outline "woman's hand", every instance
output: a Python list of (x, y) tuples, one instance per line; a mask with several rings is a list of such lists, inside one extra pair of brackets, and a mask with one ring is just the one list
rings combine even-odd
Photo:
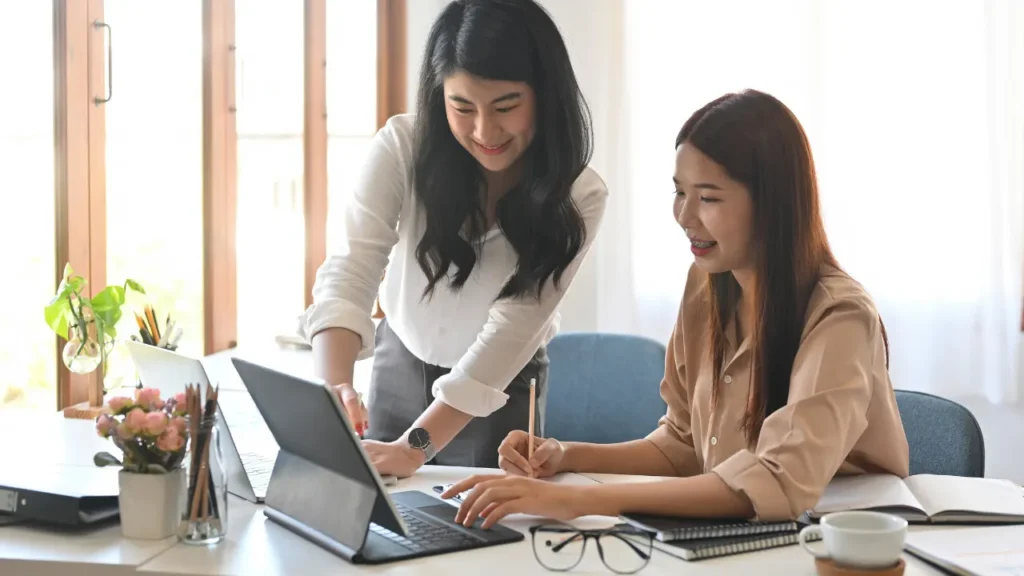
[(498, 463), (500, 468), (511, 474), (539, 478), (549, 477), (561, 471), (560, 467), (565, 451), (563, 445), (553, 438), (544, 439), (534, 436), (534, 450), (532, 459), (528, 460), (529, 433), (519, 430), (514, 430), (504, 439), (498, 449), (499, 457)]
[(407, 478), (413, 475), (424, 463), (425, 455), (422, 451), (410, 446), (401, 439), (394, 442), (381, 442), (370, 440), (362, 440), (362, 446), (380, 475), (393, 475), (399, 478)]
[(562, 521), (567, 521), (585, 514), (585, 492), (578, 486), (556, 484), (535, 479), (504, 475), (475, 475), (456, 484), (440, 495), (441, 498), (449, 498), (464, 491), (472, 489), (461, 505), (455, 517), (455, 521), (469, 527), (480, 517), (485, 517), (482, 528), (489, 528), (508, 515), (517, 513), (537, 515)]
[(351, 384), (345, 383), (330, 386), (337, 395), (345, 408), (349, 418), (357, 434), (361, 437), (369, 426), (368, 419), (368, 412), (361, 399), (361, 395), (357, 392)]

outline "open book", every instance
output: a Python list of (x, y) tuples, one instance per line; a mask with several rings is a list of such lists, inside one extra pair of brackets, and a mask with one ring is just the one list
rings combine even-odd
[(812, 520), (831, 512), (851, 510), (871, 510), (890, 513), (918, 523), (1024, 523), (1024, 489), (1008, 480), (920, 474), (903, 479), (890, 474), (867, 474), (856, 476), (836, 477), (828, 486), (817, 504), (808, 514)]

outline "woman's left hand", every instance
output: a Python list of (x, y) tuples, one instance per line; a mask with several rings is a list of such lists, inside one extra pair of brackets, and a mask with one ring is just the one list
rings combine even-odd
[(454, 521), (469, 527), (480, 517), (485, 517), (482, 528), (489, 528), (508, 515), (517, 513), (537, 515), (562, 521), (570, 520), (584, 514), (580, 486), (573, 487), (525, 477), (500, 474), (496, 475), (475, 475), (455, 484), (442, 494), (440, 498), (449, 498), (462, 492), (472, 489), (461, 505)]
[(400, 440), (393, 442), (382, 442), (371, 440), (362, 440), (362, 446), (380, 475), (393, 475), (399, 478), (407, 478), (413, 475), (424, 463), (425, 454), (421, 451)]

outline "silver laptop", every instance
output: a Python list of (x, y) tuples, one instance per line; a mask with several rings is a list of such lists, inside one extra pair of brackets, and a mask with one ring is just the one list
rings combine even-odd
[[(264, 503), (271, 474), (280, 448), (247, 390), (226, 383), (220, 386), (218, 408), (222, 416), (219, 424), (228, 475), (228, 492), (255, 503)], [(160, 389), (162, 398), (184, 392), (187, 384), (198, 384), (204, 391), (211, 383), (202, 361), (172, 351), (133, 341), (126, 341), (127, 346), (144, 387)], [(238, 378), (233, 369), (231, 376)]]

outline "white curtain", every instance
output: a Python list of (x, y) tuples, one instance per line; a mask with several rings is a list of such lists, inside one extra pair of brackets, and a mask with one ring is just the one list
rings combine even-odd
[[(621, 61), (609, 60), (607, 93), (587, 94), (603, 109), (616, 108), (599, 120), (599, 147), (605, 147), (604, 170), (616, 197), (595, 256), (598, 330), (637, 332), (665, 342), (673, 323), (691, 256), (671, 213), (674, 135), (691, 111), (724, 92), (750, 87), (770, 92), (791, 107), (808, 131), (819, 173), (827, 231), (839, 262), (872, 293), (889, 331), (893, 385), (953, 397), (980, 395), (995, 403), (1015, 401), (1022, 392), (1019, 351), (1022, 297), (1024, 202), (1024, 6), (1013, 0), (968, 1), (876, 0), (678, 1), (631, 0), (620, 3), (621, 29), (610, 31), (608, 45), (621, 47)], [(593, 66), (584, 52), (574, 51), (577, 67)]]
[[(772, 93), (792, 108), (808, 132), (817, 163), (827, 229), (836, 257), (874, 296), (890, 335), (892, 380), (897, 388), (927, 391), (949, 397), (980, 395), (995, 403), (1011, 403), (1024, 396), (1024, 360), (1020, 353), (1024, 266), (1024, 1), (1008, 0), (541, 0), (565, 36), (575, 70), (594, 113), (596, 146), (593, 164), (612, 192), (603, 228), (562, 307), (562, 331), (593, 330), (635, 333), (666, 341), (674, 323), (691, 255), (671, 213), (674, 136), (690, 113), (721, 93), (751, 87)], [(412, 107), (425, 35), (445, 0), (409, 3), (409, 102)]]

